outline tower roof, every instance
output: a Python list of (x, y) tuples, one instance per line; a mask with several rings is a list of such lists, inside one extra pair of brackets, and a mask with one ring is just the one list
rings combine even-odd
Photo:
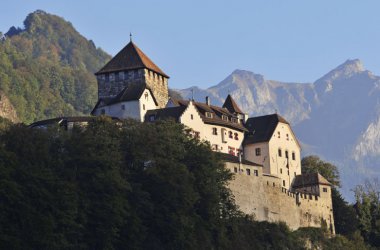
[(230, 94), (229, 93), (222, 107), (227, 109), (232, 113), (238, 113), (243, 114), (243, 113)]
[(115, 56), (101, 69), (94, 75), (96, 75), (105, 73), (109, 73), (118, 71), (127, 70), (146, 68), (155, 72), (165, 77), (169, 78), (169, 76), (167, 75), (150, 59), (131, 41)]

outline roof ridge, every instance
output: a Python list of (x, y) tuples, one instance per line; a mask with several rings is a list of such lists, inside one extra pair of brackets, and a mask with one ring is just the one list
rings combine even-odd
[(96, 75), (106, 73), (110, 73), (118, 71), (146, 68), (155, 72), (165, 77), (169, 78), (169, 76), (164, 73), (141, 49), (135, 44), (131, 41), (121, 50), (106, 64), (99, 71), (94, 74)]

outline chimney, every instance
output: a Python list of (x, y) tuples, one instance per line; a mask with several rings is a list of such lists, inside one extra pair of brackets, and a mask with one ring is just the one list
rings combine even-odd
[(209, 96), (206, 96), (206, 103), (209, 107), (210, 105), (210, 100)]

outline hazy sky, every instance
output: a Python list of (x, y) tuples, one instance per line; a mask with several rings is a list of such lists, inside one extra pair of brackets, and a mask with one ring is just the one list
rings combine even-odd
[(313, 82), (327, 72), (348, 59), (360, 58), (368, 70), (380, 75), (380, 0), (236, 0), (232, 1), (212, 0), (194, 0), (190, 1), (172, 0), (110, 0), (104, 1), (90, 0), (1, 0), (0, 23), (0, 31), (5, 32), (12, 26), (20, 26), (28, 13), (40, 9), (63, 17), (72, 23), (77, 30), (113, 56), (129, 42), (129, 32), (133, 32), (133, 40), (164, 72), (171, 76), (170, 85), (174, 88), (183, 88), (195, 85), (207, 87), (218, 83), (236, 69), (243, 69), (262, 74), (268, 79), (301, 82)]

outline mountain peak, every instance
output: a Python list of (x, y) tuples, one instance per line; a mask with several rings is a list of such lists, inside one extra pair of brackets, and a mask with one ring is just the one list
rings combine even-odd
[(342, 64), (338, 66), (335, 70), (343, 71), (347, 74), (358, 73), (364, 71), (365, 71), (365, 69), (362, 62), (358, 59), (354, 59), (352, 60), (348, 59), (347, 61)]
[(346, 79), (352, 77), (353, 75), (361, 73), (365, 71), (365, 69), (362, 63), (359, 59), (355, 59), (351, 60), (350, 59), (345, 61), (345, 62), (334, 69), (315, 82), (316, 86), (319, 86), (319, 90), (322, 86), (322, 88), (324, 92), (328, 92), (332, 91), (333, 87), (333, 82), (338, 79)]

